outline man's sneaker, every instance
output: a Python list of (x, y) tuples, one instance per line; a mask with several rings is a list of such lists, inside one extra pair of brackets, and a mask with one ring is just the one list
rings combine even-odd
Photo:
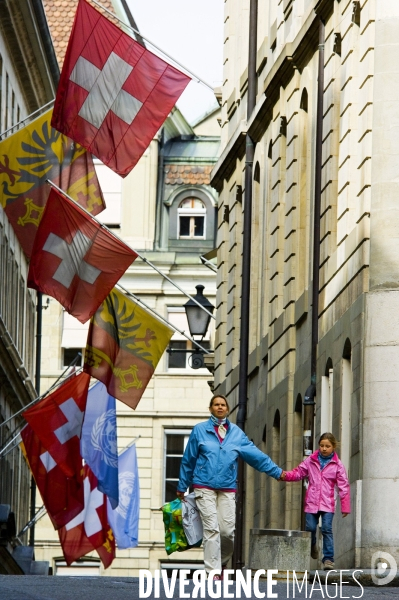
[(316, 544), (313, 544), (311, 548), (311, 556), (313, 559), (317, 559), (319, 557), (319, 553), (318, 548)]
[(333, 561), (327, 559), (327, 560), (324, 561), (324, 570), (331, 570), (335, 569), (335, 566)]

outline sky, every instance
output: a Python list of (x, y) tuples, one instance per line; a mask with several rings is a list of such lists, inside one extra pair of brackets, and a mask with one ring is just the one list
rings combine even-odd
[[(220, 86), (222, 82), (223, 54), (223, 0), (202, 0), (198, 2), (191, 0), (127, 0), (134, 18), (141, 33), (181, 64), (213, 87)], [(212, 91), (202, 85), (192, 81), (188, 86), (177, 103), (178, 107), (189, 122), (193, 122), (213, 107), (217, 105)], [(157, 53), (151, 46), (147, 45), (149, 49)]]

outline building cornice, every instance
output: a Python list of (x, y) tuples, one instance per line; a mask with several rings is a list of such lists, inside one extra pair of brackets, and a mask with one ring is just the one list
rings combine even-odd
[(278, 100), (280, 93), (280, 87), (285, 88), (294, 75), (295, 70), (302, 71), (313, 54), (318, 50), (318, 26), (320, 18), (326, 19), (333, 12), (334, 0), (319, 0), (303, 24), (295, 39), (291, 42), (286, 43), (266, 77), (264, 83), (264, 91), (257, 103), (249, 122), (241, 121), (222, 153), (211, 174), (211, 185), (220, 193), (223, 187), (223, 181), (229, 179), (234, 171), (237, 159), (241, 160), (245, 152), (245, 136), (247, 132), (256, 143), (260, 140), (267, 128), (272, 117), (273, 106)]
[(236, 168), (236, 159), (244, 157), (245, 151), (245, 139), (247, 131), (246, 121), (241, 121), (239, 125), (221, 155), (211, 173), (211, 185), (216, 189), (219, 194), (223, 186), (223, 180), (228, 180)]
[(28, 111), (32, 112), (52, 99), (54, 95), (59, 76), (59, 71), (42, 5), (38, 0), (25, 0), (21, 2), (12, 2), (8, 0), (2, 3), (0, 26), (19, 79)]

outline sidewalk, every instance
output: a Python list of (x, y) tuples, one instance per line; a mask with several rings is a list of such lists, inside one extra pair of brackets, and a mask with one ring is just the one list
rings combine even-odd
[[(326, 581), (326, 576), (328, 579), (328, 584), (339, 584), (341, 579), (352, 586), (360, 584), (364, 587), (368, 587), (372, 586), (385, 589), (393, 587), (399, 587), (399, 573), (393, 576), (392, 580), (388, 583), (387, 579), (391, 579), (389, 570), (377, 573), (369, 569), (349, 569), (351, 570), (331, 571), (318, 571), (321, 583), (324, 585)], [(317, 571), (309, 571), (309, 581), (313, 582), (316, 572)], [(381, 583), (377, 584), (373, 579), (373, 575)]]
[[(0, 576), (0, 600), (135, 600), (139, 599), (139, 578), (93, 577), (19, 576)], [(277, 598), (281, 600), (289, 598), (311, 598), (315, 600), (330, 598), (364, 598), (368, 600), (383, 600), (387, 597), (399, 600), (399, 587), (376, 586), (360, 588), (357, 584), (356, 587), (343, 584), (342, 594), (338, 583), (322, 587), (321, 591), (318, 583), (313, 587), (309, 580), (307, 587), (300, 592), (296, 588), (294, 597), (292, 583), (288, 586), (284, 583), (277, 583), (273, 588), (273, 593), (277, 593)], [(259, 595), (252, 594), (248, 596), (241, 594), (241, 598), (269, 598), (266, 581), (259, 581)], [(220, 594), (220, 596), (205, 594), (206, 599), (215, 597), (228, 598), (239, 598), (234, 592), (234, 585), (230, 590), (231, 595)], [(184, 597), (179, 593), (178, 581), (173, 593), (170, 597), (176, 599)], [(186, 588), (187, 597), (192, 598), (192, 581)], [(167, 598), (161, 585), (159, 599), (163, 600)], [(150, 599), (156, 597), (151, 594)], [(321, 581), (322, 572), (319, 572)]]

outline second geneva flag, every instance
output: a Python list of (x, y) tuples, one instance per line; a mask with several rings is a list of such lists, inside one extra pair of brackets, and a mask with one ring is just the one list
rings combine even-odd
[(53, 113), (52, 127), (67, 135), (91, 152), (122, 177), (126, 176), (134, 166), (148, 146), (189, 82), (190, 78), (149, 51), (125, 33), (84, 0), (80, 0), (74, 22), (64, 62)]

